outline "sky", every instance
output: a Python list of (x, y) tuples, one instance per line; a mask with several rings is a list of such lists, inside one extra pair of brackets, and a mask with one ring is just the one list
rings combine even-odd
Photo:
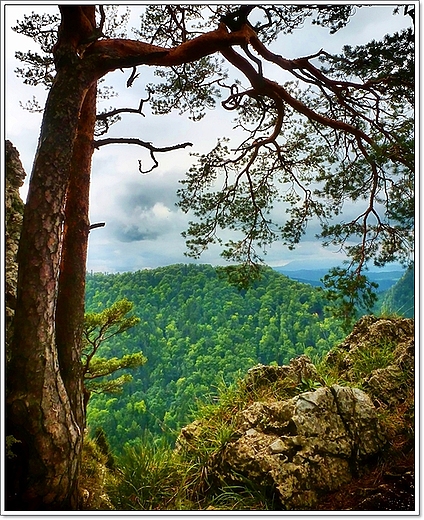
[[(107, 145), (94, 152), (90, 204), (90, 223), (105, 222), (105, 227), (93, 230), (90, 234), (87, 271), (112, 273), (137, 270), (193, 261), (185, 256), (186, 246), (182, 233), (193, 216), (184, 214), (176, 205), (179, 182), (196, 159), (190, 153), (206, 153), (214, 147), (218, 137), (227, 136), (237, 138), (232, 114), (224, 110), (218, 103), (217, 108), (208, 111), (202, 121), (195, 123), (177, 112), (163, 116), (152, 115), (146, 106), (145, 117), (134, 114), (124, 115), (121, 122), (113, 126), (108, 137), (134, 137), (151, 142), (156, 146), (168, 146), (189, 141), (192, 147), (157, 155), (160, 166), (148, 174), (140, 174), (137, 161), (141, 160), (144, 168), (151, 165), (148, 153), (139, 147), (127, 145)], [(5, 1), (2, 6), (4, 44), (4, 80), (2, 85), (4, 98), (4, 138), (10, 140), (19, 151), (28, 182), (37, 145), (42, 114), (32, 114), (20, 106), (35, 97), (43, 107), (47, 94), (45, 88), (26, 86), (13, 72), (19, 64), (14, 55), (16, 51), (38, 50), (36, 44), (29, 38), (15, 33), (11, 29), (18, 19), (31, 12), (58, 12), (56, 5), (46, 2), (21, 4)], [(393, 5), (376, 5), (359, 9), (346, 28), (331, 36), (327, 28), (309, 27), (282, 38), (272, 49), (288, 59), (313, 54), (322, 48), (329, 52), (339, 52), (344, 45), (363, 44), (400, 28), (409, 26), (410, 19), (401, 15), (393, 16)], [(289, 263), (303, 267), (328, 267), (341, 264), (344, 258), (336, 248), (323, 248), (314, 237), (319, 228), (312, 223), (300, 245), (292, 252), (279, 242), (270, 246), (264, 259), (269, 266), (281, 266)], [(140, 76), (131, 89), (125, 87), (131, 71), (117, 71), (108, 75), (104, 84), (112, 86), (119, 96), (99, 104), (99, 109), (111, 107), (137, 107), (140, 99), (146, 97), (145, 85), (153, 79), (151, 67), (138, 68)], [(219, 247), (213, 247), (202, 255), (198, 262), (216, 265), (223, 265)], [(137, 26), (139, 5), (131, 5), (132, 14), (128, 28)], [(344, 211), (346, 219), (356, 209), (346, 204)], [(20, 193), (25, 200), (27, 182)]]

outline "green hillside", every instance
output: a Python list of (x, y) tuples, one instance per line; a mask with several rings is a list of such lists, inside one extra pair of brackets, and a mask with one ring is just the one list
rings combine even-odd
[(382, 305), (382, 311), (389, 314), (394, 313), (409, 318), (413, 318), (414, 316), (415, 281), (414, 274), (414, 266), (412, 265), (407, 270), (399, 281), (385, 293)]
[(287, 364), (290, 359), (305, 352), (313, 356), (325, 352), (345, 336), (339, 323), (327, 314), (322, 290), (292, 280), (270, 269), (265, 269), (261, 280), (248, 289), (240, 291), (221, 278), (213, 267), (206, 265), (175, 265), (157, 269), (118, 274), (92, 274), (87, 277), (86, 312), (98, 312), (124, 297), (134, 302), (134, 312), (141, 320), (139, 325), (103, 344), (100, 354), (108, 358), (142, 351), (148, 360), (146, 364), (132, 372), (133, 381), (125, 386), (123, 395), (93, 395), (89, 401), (88, 422), (91, 431), (100, 426), (104, 429), (113, 449), (119, 449), (127, 442), (131, 443), (148, 434), (174, 439), (176, 430), (190, 421), (198, 400), (204, 400), (216, 395), (218, 388), (231, 383), (257, 363)]

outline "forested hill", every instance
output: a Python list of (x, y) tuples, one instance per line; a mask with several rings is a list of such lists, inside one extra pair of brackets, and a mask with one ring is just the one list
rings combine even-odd
[(86, 312), (98, 312), (124, 297), (135, 303), (134, 312), (141, 320), (140, 324), (123, 334), (116, 336), (102, 346), (100, 354), (105, 357), (120, 357), (140, 350), (148, 359), (146, 364), (132, 372), (133, 381), (127, 384), (122, 395), (93, 395), (89, 402), (88, 420), (91, 431), (100, 426), (104, 429), (113, 448), (117, 450), (126, 442), (135, 441), (147, 431), (156, 436), (167, 434), (172, 438), (175, 430), (188, 423), (197, 400), (216, 394), (218, 386), (231, 383), (257, 363), (270, 363), (287, 364), (290, 359), (305, 352), (311, 355), (323, 353), (333, 346), (345, 336), (339, 324), (327, 314), (322, 290), (292, 280), (270, 269), (265, 270), (262, 279), (247, 290), (240, 291), (226, 282), (213, 267), (206, 265), (175, 265), (157, 269), (117, 274), (92, 274), (87, 277)]
[(413, 318), (415, 309), (415, 296), (414, 292), (415, 286), (414, 265), (412, 264), (405, 272), (398, 282), (387, 291), (382, 302), (382, 308), (385, 313), (394, 313), (409, 318)]

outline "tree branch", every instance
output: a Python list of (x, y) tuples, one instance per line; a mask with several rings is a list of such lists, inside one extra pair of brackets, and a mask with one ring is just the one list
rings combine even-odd
[(103, 227), (105, 226), (105, 222), (99, 222), (101, 223), (90, 224), (89, 228), (90, 232), (93, 228), (94, 229), (98, 228)]
[(105, 121), (110, 117), (123, 113), (134, 113), (139, 114), (145, 117), (145, 116), (142, 112), (143, 104), (148, 101), (149, 101), (150, 97), (149, 95), (149, 98), (140, 100), (140, 103), (138, 108), (121, 108), (112, 110), (108, 112), (100, 113), (102, 114), (97, 114), (96, 119), (99, 121)]
[(274, 99), (279, 98), (298, 112), (302, 114), (311, 120), (337, 130), (343, 131), (363, 140), (372, 146), (374, 145), (373, 140), (361, 130), (343, 121), (332, 119), (316, 112), (308, 107), (296, 98), (292, 97), (286, 89), (277, 83), (261, 76), (252, 66), (247, 60), (233, 50), (232, 47), (221, 51), (225, 58), (243, 73), (247, 77), (258, 94), (264, 95)]
[(189, 146), (193, 146), (193, 144), (189, 142), (173, 145), (165, 147), (158, 147), (154, 146), (151, 142), (146, 142), (136, 138), (109, 138), (101, 140), (93, 141), (93, 146), (97, 149), (103, 146), (110, 144), (133, 144), (144, 147), (150, 151), (150, 156), (154, 164), (149, 170), (141, 170), (141, 160), (139, 160), (139, 172), (145, 174), (150, 173), (153, 169), (157, 168), (159, 164), (156, 158), (155, 154), (160, 153), (167, 152), (188, 147)]
[(170, 49), (133, 40), (121, 39), (98, 40), (88, 47), (83, 58), (87, 65), (95, 71), (95, 80), (109, 72), (121, 68), (128, 68), (143, 64), (161, 66), (175, 66), (195, 61), (204, 57), (226, 49), (233, 45), (243, 45), (248, 43), (251, 37), (256, 34), (250, 26), (244, 25), (240, 30), (229, 33), (224, 23), (220, 23), (219, 28), (199, 36)]
[(97, 149), (103, 146), (110, 144), (134, 144), (146, 148), (154, 153), (159, 152), (166, 152), (184, 148), (188, 146), (193, 146), (193, 144), (189, 142), (163, 147), (158, 147), (154, 146), (151, 142), (146, 142), (141, 140), (137, 138), (106, 138), (108, 139), (98, 140), (93, 142), (94, 147)]

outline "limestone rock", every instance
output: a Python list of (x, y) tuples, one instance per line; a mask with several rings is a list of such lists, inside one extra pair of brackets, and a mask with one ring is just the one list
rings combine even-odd
[(235, 480), (234, 475), (239, 474), (265, 488), (277, 490), (283, 508), (294, 510), (312, 508), (321, 494), (336, 489), (350, 481), (361, 463), (381, 450), (385, 444), (385, 438), (378, 421), (376, 411), (369, 397), (359, 389), (334, 385), (329, 388), (322, 387), (313, 392), (303, 393), (291, 399), (269, 403), (255, 403), (241, 412), (242, 424), (238, 438), (228, 444), (220, 457), (221, 461), (216, 470), (227, 481)]
[(14, 312), (14, 304), (16, 296), (17, 277), (18, 267), (16, 259), (22, 225), (24, 206), (19, 193), (19, 189), (23, 184), (26, 175), (21, 163), (18, 152), (11, 142), (7, 140), (5, 144), (6, 159), (5, 200), (5, 213), (6, 217), (5, 228), (5, 263), (6, 329), (6, 341), (8, 342), (11, 332), (11, 324)]
[(258, 364), (249, 370), (245, 379), (245, 384), (248, 389), (254, 389), (281, 380), (291, 381), (295, 387), (303, 381), (301, 380), (317, 380), (318, 378), (316, 369), (309, 357), (305, 355), (301, 355), (291, 360), (289, 365), (285, 366), (277, 366)]
[(176, 449), (178, 450), (183, 448), (189, 449), (191, 443), (196, 441), (201, 433), (202, 429), (202, 422), (197, 420), (182, 428), (176, 444)]
[(388, 358), (389, 362), (382, 367), (375, 367), (363, 380), (363, 388), (377, 404), (383, 404), (391, 406), (403, 402), (410, 389), (409, 385), (413, 384), (414, 374), (414, 355), (415, 351), (414, 334), (414, 320), (402, 318), (380, 318), (373, 316), (364, 316), (355, 326), (352, 332), (341, 345), (329, 352), (326, 359), (328, 363), (338, 368), (340, 372), (340, 377), (346, 381), (354, 381), (357, 376), (352, 370), (354, 360), (361, 356), (367, 356), (371, 357), (377, 346), (387, 345)]
[(414, 365), (415, 343), (413, 338), (403, 342), (399, 343), (393, 354), (394, 359), (392, 364), (386, 367), (373, 370), (369, 376), (364, 379), (364, 387), (369, 395), (374, 398), (377, 402), (390, 406), (395, 406), (406, 399), (410, 390), (409, 386), (413, 385), (414, 375)]

